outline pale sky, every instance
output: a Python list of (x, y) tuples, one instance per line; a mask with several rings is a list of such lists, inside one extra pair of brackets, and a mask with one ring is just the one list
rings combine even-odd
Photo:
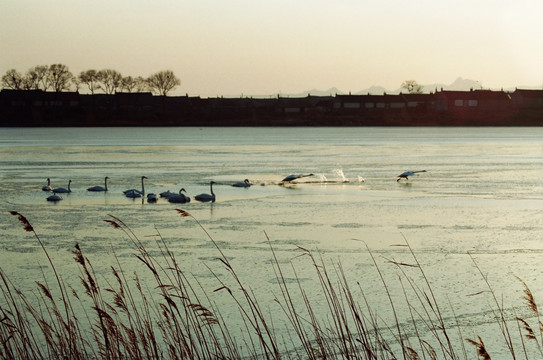
[(334, 87), (346, 92), (356, 92), (376, 84), (394, 91), (406, 80), (415, 80), (420, 84), (451, 83), (458, 77), (479, 81), (484, 88), (543, 87), (543, 0), (334, 0), (189, 0), (0, 0), (0, 75), (13, 68), (23, 73), (35, 65), (66, 64), (75, 75), (84, 70), (112, 68), (125, 75), (146, 77), (159, 70), (172, 70), (182, 82), (174, 93), (205, 97), (299, 93), (313, 89), (325, 90)]

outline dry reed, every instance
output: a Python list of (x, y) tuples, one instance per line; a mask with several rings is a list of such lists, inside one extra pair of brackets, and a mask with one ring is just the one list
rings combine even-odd
[[(306, 258), (314, 270), (321, 296), (318, 312), (298, 276), (293, 262), (290, 267), (296, 281), (291, 286), (267, 235), (277, 290), (273, 300), (283, 314), (286, 324), (277, 324), (280, 318), (264, 312), (257, 296), (238, 274), (236, 268), (203, 225), (186, 210), (175, 209), (180, 216), (196, 223), (215, 248), (221, 268), (227, 272), (233, 285), (208, 266), (219, 286), (207, 290), (196, 280), (187, 276), (158, 230), (153, 237), (160, 256), (152, 256), (135, 233), (120, 219), (111, 215), (104, 221), (115, 229), (122, 231), (134, 249), (134, 256), (150, 273), (153, 283), (143, 283), (136, 272), (130, 280), (115, 254), (116, 263), (110, 268), (113, 281), (99, 279), (90, 260), (76, 243), (72, 255), (79, 269), (82, 293), (65, 285), (43, 243), (29, 221), (17, 211), (11, 212), (38, 241), (48, 261), (56, 283), (53, 287), (45, 280), (36, 282), (38, 291), (32, 298), (18, 290), (0, 267), (0, 359), (40, 359), (44, 358), (89, 359), (417, 359), (468, 359), (468, 353), (462, 344), (454, 344), (449, 329), (456, 326), (462, 339), (458, 318), (453, 325), (447, 323), (438, 300), (424, 271), (407, 239), (403, 245), (412, 259), (412, 263), (386, 260), (399, 270), (398, 275), (405, 304), (396, 303), (380, 266), (370, 249), (366, 247), (386, 296), (393, 323), (388, 325), (373, 309), (360, 282), (353, 288), (349, 282), (341, 263), (326, 264), (322, 257), (316, 258), (311, 250), (298, 246), (296, 258)], [(534, 296), (523, 281), (525, 303), (537, 320), (538, 331), (534, 331), (527, 318), (516, 318), (519, 329), (528, 341), (535, 341), (542, 357), (543, 328)], [(223, 294), (231, 299), (236, 306), (244, 325), (243, 338), (236, 335), (212, 300), (213, 294)], [(473, 260), (494, 301), (494, 313), (501, 333), (513, 360), (516, 353), (505, 312), (487, 278)], [(479, 359), (491, 359), (482, 338), (478, 335), (476, 340), (464, 339), (473, 346)], [(398, 304), (407, 307), (408, 319), (400, 319), (397, 309)], [(528, 358), (527, 345), (522, 341), (523, 354)], [(277, 329), (278, 325), (287, 329), (280, 335)]]

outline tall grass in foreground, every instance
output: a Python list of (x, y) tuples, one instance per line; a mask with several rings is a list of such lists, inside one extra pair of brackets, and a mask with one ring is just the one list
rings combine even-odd
[[(0, 267), (0, 359), (307, 359), (491, 359), (482, 337), (464, 339), (459, 326), (452, 326), (444, 320), (442, 305), (433, 293), (430, 282), (407, 241), (405, 245), (413, 259), (411, 263), (388, 261), (399, 269), (403, 305), (398, 303), (372, 253), (368, 250), (387, 297), (388, 307), (394, 320), (392, 324), (385, 323), (382, 316), (373, 310), (359, 282), (353, 289), (340, 263), (328, 265), (305, 248), (298, 247), (299, 255), (307, 258), (318, 280), (326, 312), (316, 310), (297, 276), (294, 285), (290, 284), (271, 244), (270, 252), (279, 295), (274, 300), (283, 313), (287, 324), (277, 324), (273, 316), (264, 312), (250, 286), (244, 283), (227, 257), (204, 227), (187, 211), (176, 209), (180, 216), (195, 221), (216, 249), (218, 258), (230, 276), (228, 283), (210, 269), (220, 286), (210, 291), (203, 290), (197, 281), (188, 278), (162, 237), (157, 236), (156, 245), (162, 256), (152, 256), (136, 235), (122, 220), (110, 215), (106, 222), (123, 233), (133, 245), (135, 256), (149, 271), (154, 284), (143, 284), (137, 274), (128, 280), (119, 260), (110, 267), (114, 283), (99, 281), (91, 263), (77, 243), (72, 252), (80, 270), (81, 292), (64, 283), (39, 236), (27, 219), (15, 210), (11, 212), (38, 241), (49, 263), (55, 283), (36, 282), (38, 293), (23, 294), (10, 280), (8, 275)], [(536, 355), (543, 357), (543, 328), (538, 307), (530, 290), (524, 283), (524, 299), (533, 317), (508, 319), (501, 303), (484, 274), (473, 260), (493, 299), (492, 311), (510, 359), (528, 359), (536, 347)], [(245, 327), (241, 339), (224, 318), (208, 296), (214, 292), (230, 297), (237, 306)], [(408, 319), (401, 318), (397, 309), (400, 304), (408, 309)], [(286, 327), (288, 335), (278, 335), (277, 326)], [(416, 271), (419, 281), (413, 280), (412, 271)], [(535, 329), (529, 324), (536, 321)]]

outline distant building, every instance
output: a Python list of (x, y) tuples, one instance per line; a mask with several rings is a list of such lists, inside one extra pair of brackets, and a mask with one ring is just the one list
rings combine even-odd
[(435, 94), (435, 109), (438, 111), (460, 112), (471, 111), (499, 111), (508, 109), (510, 107), (511, 101), (510, 95), (502, 91), (480, 90), (474, 90), (470, 91), (440, 91)]
[(46, 92), (39, 90), (1, 90), (0, 95), (0, 126), (493, 126), (543, 126), (543, 90), (530, 90), (518, 89), (511, 93), (487, 90), (455, 91), (438, 91), (428, 94), (338, 95), (324, 96), (252, 98), (248, 97), (232, 98), (206, 98), (183, 96), (154, 96), (150, 93), (126, 93), (83, 95), (76, 92)]
[(0, 94), (0, 100), (3, 106), (20, 107), (75, 107), (79, 106), (79, 92), (47, 92), (40, 90), (15, 90), (3, 89)]
[(511, 103), (513, 107), (518, 108), (543, 108), (543, 90), (536, 90), (516, 89), (511, 95)]

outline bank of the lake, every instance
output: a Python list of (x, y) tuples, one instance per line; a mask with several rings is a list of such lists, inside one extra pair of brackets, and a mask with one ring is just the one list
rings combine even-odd
[(543, 90), (527, 90), (517, 89), (513, 92), (483, 90), (463, 91), (439, 91), (429, 94), (337, 95), (326, 96), (251, 98), (201, 98), (197, 96), (180, 96), (174, 97), (154, 96), (150, 93), (125, 93), (88, 95), (70, 92), (55, 92), (1, 90), (0, 95), (0, 126), (62, 127), (160, 126), (248, 126), (255, 127), (280, 126), (543, 126)]

